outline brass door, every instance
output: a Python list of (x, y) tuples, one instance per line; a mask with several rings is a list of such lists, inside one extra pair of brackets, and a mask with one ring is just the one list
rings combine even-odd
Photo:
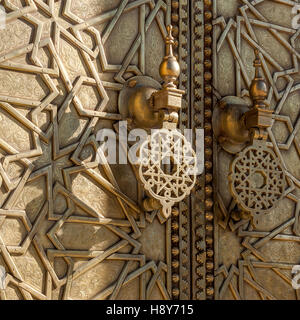
[[(283, 0), (1, 0), (0, 13), (0, 299), (82, 299), (86, 300), (97, 299), (173, 299), (177, 300), (236, 299), (297, 299), (300, 292), (292, 288), (292, 268), (300, 262), (299, 196), (300, 178), (299, 155), (299, 99), (300, 81), (298, 63), (300, 56), (296, 1)], [(142, 185), (138, 182), (136, 169), (129, 164), (97, 163), (97, 131), (106, 128), (118, 132), (118, 122), (122, 120), (118, 107), (118, 98), (125, 82), (133, 76), (147, 75), (160, 82), (159, 65), (164, 55), (164, 41), (169, 23), (173, 25), (173, 35), (176, 40), (175, 52), (182, 69), (178, 85), (185, 92), (179, 122), (180, 129), (205, 129), (205, 172), (197, 177), (197, 183), (191, 195), (173, 208), (172, 217), (166, 220), (159, 211), (145, 212), (141, 206), (145, 195)], [(272, 128), (268, 129), (267, 144), (282, 162), (288, 183), (283, 200), (254, 228), (250, 219), (241, 218), (229, 189), (228, 178), (230, 163), (235, 156), (224, 151), (213, 136), (212, 115), (216, 103), (225, 96), (237, 96), (249, 102), (249, 88), (254, 75), (253, 61), (255, 48), (262, 54), (263, 74), (269, 88), (268, 102), (274, 112)]]
[(283, 194), (283, 198), (272, 211), (262, 217), (258, 225), (254, 227), (249, 220), (237, 214), (234, 200), (229, 191), (228, 175), (230, 163), (234, 156), (223, 151), (217, 143), (214, 149), (215, 205), (214, 242), (215, 252), (215, 299), (224, 299), (266, 300), (273, 299), (299, 299), (299, 291), (292, 288), (292, 268), (300, 262), (299, 225), (299, 158), (300, 154), (299, 141), (299, 57), (299, 29), (296, 5), (298, 1), (216, 1), (214, 8), (214, 86), (216, 99), (226, 96), (237, 96), (248, 100), (251, 81), (254, 77), (254, 50), (258, 49), (261, 54), (263, 75), (269, 88), (267, 101), (274, 112), (272, 126), (267, 130), (268, 136), (266, 144), (275, 152), (276, 158), (280, 160), (287, 176), (287, 184)]
[(149, 75), (160, 82), (158, 63), (164, 55), (164, 38), (167, 34), (166, 27), (170, 22), (171, 7), (168, 1), (89, 0), (45, 1), (30, 1), (1, 1), (1, 11), (6, 13), (5, 25), (1, 29), (0, 88), (1, 101), (0, 140), (1, 159), (0, 262), (5, 279), (0, 299), (170, 299), (171, 293), (170, 242), (169, 238), (171, 221), (165, 221), (159, 213), (146, 214), (141, 208), (143, 191), (137, 183), (135, 172), (129, 164), (97, 164), (96, 153), (99, 143), (95, 140), (99, 129), (108, 128), (114, 129), (121, 117), (118, 111), (118, 94), (127, 78), (138, 75)]

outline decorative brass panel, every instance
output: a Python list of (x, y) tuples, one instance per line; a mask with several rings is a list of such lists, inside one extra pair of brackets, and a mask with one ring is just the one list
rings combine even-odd
[(6, 271), (5, 288), (0, 290), (0, 299), (170, 299), (172, 295), (171, 264), (171, 221), (167, 221), (156, 211), (146, 215), (141, 208), (143, 194), (141, 186), (137, 183), (136, 172), (130, 165), (109, 165), (106, 161), (101, 166), (95, 161), (98, 144), (96, 140), (97, 131), (102, 128), (117, 128), (117, 122), (122, 119), (117, 109), (118, 94), (128, 77), (146, 75), (160, 81), (157, 61), (161, 61), (164, 55), (164, 38), (167, 34), (166, 27), (171, 21), (171, 1), (153, 0), (120, 0), (104, 1), (87, 0), (45, 1), (37, 0), (13, 1), (0, 1), (7, 13), (5, 30), (0, 30), (0, 175), (1, 179), (0, 200), (0, 264)]
[[(225, 96), (236, 96), (245, 100), (250, 106), (249, 93), (254, 73), (253, 62), (255, 49), (259, 51), (262, 62), (263, 74), (270, 89), (267, 98), (267, 103), (274, 112), (271, 125), (267, 130), (268, 137), (266, 144), (272, 155), (280, 162), (284, 173), (287, 177), (287, 183), (277, 207), (259, 219), (258, 225), (254, 228), (248, 216), (241, 216), (229, 190), (228, 174), (231, 162), (235, 156), (227, 153), (215, 142), (214, 153), (215, 209), (214, 239), (215, 255), (215, 299), (300, 299), (299, 290), (294, 290), (291, 283), (292, 277), (291, 268), (300, 263), (299, 204), (300, 153), (299, 142), (299, 105), (300, 83), (298, 61), (300, 57), (299, 39), (300, 31), (292, 28), (293, 14), (292, 10), (297, 1), (233, 0), (215, 0), (214, 5), (214, 74), (215, 102)], [(276, 183), (280, 182), (281, 176), (276, 176)], [(244, 162), (243, 169), (248, 166)]]
[[(299, 218), (300, 202), (299, 85), (300, 32), (291, 27), (293, 5), (300, 2), (288, 0), (55, 0), (0, 0), (7, 14), (6, 30), (0, 30), (0, 299), (199, 299), (298, 299), (300, 295), (291, 285), (291, 268), (300, 262), (300, 239)], [(171, 219), (167, 220), (156, 209), (146, 214), (142, 209), (144, 194), (135, 169), (129, 165), (109, 165), (106, 161), (100, 166), (96, 161), (96, 134), (99, 129), (108, 128), (117, 131), (122, 117), (117, 108), (119, 93), (131, 77), (148, 76), (161, 83), (158, 64), (164, 56), (164, 38), (167, 34), (166, 26), (172, 24), (176, 43), (174, 52), (180, 64), (181, 74), (176, 86), (185, 92), (178, 122), (180, 129), (205, 129), (205, 174), (199, 175), (191, 195), (173, 207)], [(280, 161), (287, 179), (287, 186), (277, 208), (264, 216), (256, 228), (252, 226), (248, 217), (240, 213), (230, 193), (228, 177), (233, 156), (222, 150), (212, 135), (212, 111), (217, 102), (225, 96), (235, 96), (251, 105), (249, 94), (253, 73), (254, 48), (261, 52), (263, 73), (270, 89), (267, 101), (274, 113), (266, 144)], [(149, 208), (158, 205), (148, 201)]]

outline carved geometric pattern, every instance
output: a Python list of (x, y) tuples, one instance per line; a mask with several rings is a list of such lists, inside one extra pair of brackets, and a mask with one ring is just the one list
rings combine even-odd
[[(20, 299), (71, 299), (80, 297), (88, 299), (117, 299), (124, 289), (138, 281), (137, 299), (156, 297), (169, 300), (171, 296), (170, 242), (168, 238), (171, 225), (156, 212), (145, 215), (141, 207), (143, 193), (139, 185), (136, 200), (122, 190), (119, 180), (121, 174), (116, 174), (102, 153), (102, 165), (95, 161), (99, 144), (96, 140), (96, 130), (103, 121), (111, 126), (123, 118), (116, 111), (112, 96), (120, 91), (129, 76), (146, 74), (146, 37), (154, 25), (160, 34), (154, 40), (163, 42), (170, 19), (170, 7), (162, 0), (113, 1), (103, 5), (106, 9), (95, 15), (92, 2), (59, 1), (26, 0), (21, 2), (5, 0), (0, 2), (7, 12), (5, 36), (1, 32), (0, 69), (1, 83), (9, 84), (11, 80), (16, 84), (10, 92), (1, 84), (0, 91), (1, 130), (0, 143), (0, 207), (0, 263), (6, 269), (5, 289), (0, 291), (1, 300), (12, 297)], [(129, 39), (124, 39), (126, 50), (121, 62), (109, 61), (106, 44), (110, 41), (124, 16), (136, 12), (138, 18), (138, 32)], [(145, 249), (143, 236), (157, 219), (163, 226), (165, 255), (157, 259), (148, 257), (150, 251)], [(103, 247), (84, 247), (82, 237), (88, 236), (88, 232), (80, 231), (73, 244), (65, 240), (70, 225), (87, 230), (99, 230), (113, 240), (102, 239)], [(16, 242), (11, 242), (5, 230), (10, 222), (18, 223), (23, 237)], [(93, 292), (76, 287), (76, 279), (94, 277)], [(98, 279), (101, 268), (106, 268), (107, 264), (112, 267)], [(117, 207), (115, 216), (109, 216), (112, 209), (109, 200)], [(137, 181), (136, 170), (132, 168), (133, 183)], [(94, 199), (89, 199), (89, 193), (96, 188)], [(39, 275), (39, 279), (29, 274), (31, 269)], [(93, 106), (87, 104), (92, 100), (92, 94), (96, 97)], [(104, 201), (109, 202), (108, 207), (104, 208)], [(40, 189), (42, 194), (34, 199)]]
[(255, 144), (247, 147), (241, 152), (238, 155), (231, 164), (229, 178), (231, 191), (233, 194), (238, 205), (240, 205), (243, 210), (252, 214), (256, 221), (262, 215), (270, 212), (273, 208), (283, 197), (286, 185), (284, 172), (278, 159), (272, 150), (264, 145), (263, 143), (255, 142)]
[[(190, 144), (180, 132), (176, 130), (161, 129), (155, 131), (142, 145), (140, 149), (140, 157), (141, 161), (139, 169), (139, 176), (146, 190), (150, 193), (152, 197), (159, 200), (163, 207), (163, 215), (167, 218), (171, 215), (172, 207), (175, 203), (182, 201), (185, 197), (189, 195), (196, 182), (196, 155)], [(169, 171), (164, 168), (166, 165), (170, 166)]]
[[(256, 231), (246, 216), (237, 215), (238, 209), (237, 204), (223, 184), (228, 184), (228, 169), (232, 157), (220, 150), (214, 159), (218, 176), (216, 197), (217, 205), (215, 209), (216, 220), (215, 229), (215, 239), (218, 252), (215, 258), (216, 267), (215, 276), (215, 299), (300, 299), (299, 290), (293, 290), (291, 283), (292, 277), (291, 268), (300, 262), (300, 247), (299, 212), (300, 208), (299, 187), (299, 159), (300, 155), (299, 140), (299, 108), (298, 104), (300, 91), (299, 76), (299, 41), (300, 29), (296, 30), (292, 28), (291, 23), (293, 16), (292, 9), (299, 1), (282, 0), (278, 1), (254, 0), (243, 0), (242, 4), (237, 0), (228, 1), (227, 11), (217, 3), (214, 14), (215, 60), (219, 67), (215, 69), (214, 79), (216, 100), (227, 95), (235, 95), (247, 99), (253, 73), (252, 62), (255, 48), (259, 50), (263, 66), (264, 76), (268, 83), (269, 89), (268, 103), (274, 111), (273, 126), (269, 128), (267, 146), (280, 162), (284, 174), (287, 178), (287, 185), (279, 196), (278, 208), (261, 218)], [(239, 180), (244, 186), (251, 173), (247, 172), (244, 181), (240, 172)], [(224, 63), (228, 78), (224, 81)], [(279, 179), (280, 170), (273, 173)], [(249, 170), (243, 164), (241, 171)], [(282, 186), (278, 186), (278, 191), (282, 191)]]

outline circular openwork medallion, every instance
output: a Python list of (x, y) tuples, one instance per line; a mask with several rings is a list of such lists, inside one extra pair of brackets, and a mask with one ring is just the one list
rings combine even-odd
[(229, 177), (230, 187), (232, 193), (238, 205), (245, 211), (252, 215), (254, 225), (257, 225), (261, 216), (269, 212), (274, 208), (278, 201), (282, 199), (286, 186), (286, 178), (280, 162), (273, 151), (264, 145), (258, 142), (246, 148), (232, 161)]
[(150, 194), (154, 198), (159, 200), (163, 207), (162, 212), (166, 218), (170, 217), (172, 206), (176, 203), (188, 196), (196, 181), (197, 162), (196, 155), (191, 145), (180, 132), (176, 130), (161, 129), (155, 130), (141, 146), (140, 151), (140, 159), (139, 176), (145, 188)]

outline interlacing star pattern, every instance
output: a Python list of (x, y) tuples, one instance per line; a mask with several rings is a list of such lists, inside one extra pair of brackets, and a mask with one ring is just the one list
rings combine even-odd
[[(300, 252), (299, 243), (300, 239), (299, 216), (300, 205), (299, 190), (300, 186), (299, 165), (300, 150), (299, 139), (300, 118), (299, 99), (300, 88), (299, 77), (299, 61), (300, 57), (299, 44), (300, 29), (296, 30), (282, 21), (277, 12), (281, 12), (281, 17), (292, 17), (292, 9), (299, 1), (282, 0), (278, 1), (252, 0), (240, 0), (236, 16), (225, 19), (221, 14), (217, 15), (214, 21), (216, 40), (217, 59), (223, 59), (222, 55), (228, 47), (234, 60), (235, 70), (229, 71), (235, 80), (235, 92), (230, 93), (242, 97), (249, 97), (249, 90), (252, 77), (249, 72), (252, 68), (253, 55), (249, 56), (245, 52), (253, 52), (257, 48), (262, 62), (264, 76), (270, 88), (267, 102), (274, 111), (273, 127), (268, 130), (268, 139), (267, 146), (273, 149), (276, 155), (281, 161), (284, 172), (288, 178), (287, 184), (278, 207), (266, 216), (255, 230), (247, 217), (237, 217), (236, 213), (238, 209), (233, 198), (229, 201), (228, 194), (230, 190), (219, 184), (217, 197), (218, 203), (218, 242), (220, 247), (222, 240), (234, 237), (236, 246), (226, 249), (226, 244), (222, 244), (222, 250), (228, 251), (235, 263), (229, 263), (229, 261), (218, 262), (216, 267), (217, 285), (216, 299), (283, 299), (300, 298), (299, 290), (293, 290), (291, 268), (300, 262)], [(291, 56), (285, 61), (278, 61), (281, 56)], [(216, 88), (215, 94), (220, 98), (219, 92), (220, 88)], [(277, 285), (277, 291), (273, 290), (271, 283)], [(286, 257), (281, 261), (277, 261), (280, 255)], [(272, 14), (278, 18), (271, 18)]]
[[(29, 148), (18, 149), (9, 142), (9, 135), (0, 137), (0, 184), (2, 190), (0, 196), (0, 229), (10, 219), (17, 219), (25, 230), (25, 237), (16, 245), (8, 244), (0, 234), (0, 259), (6, 270), (5, 289), (13, 287), (20, 299), (72, 299), (72, 286), (77, 279), (104, 263), (120, 262), (118, 276), (111, 279), (110, 283), (98, 284), (96, 278), (93, 284), (97, 293), (92, 295), (83, 292), (82, 297), (88, 299), (117, 299), (122, 288), (137, 280), (139, 284), (138, 295), (139, 299), (150, 299), (155, 289), (162, 299), (170, 299), (170, 266), (166, 261), (153, 261), (141, 252), (142, 244), (140, 240), (143, 232), (154, 221), (156, 214), (166, 229), (171, 227), (156, 211), (150, 215), (144, 214), (139, 202), (132, 199), (121, 191), (118, 180), (103, 153), (101, 169), (95, 159), (98, 146), (94, 128), (101, 120), (113, 124), (122, 119), (116, 107), (110, 105), (110, 92), (118, 93), (129, 76), (145, 74), (146, 67), (145, 50), (147, 33), (154, 24), (160, 33), (162, 46), (170, 16), (169, 8), (163, 0), (120, 0), (116, 6), (93, 16), (83, 19), (72, 12), (73, 1), (37, 0), (13, 1), (5, 0), (0, 2), (6, 12), (6, 31), (7, 43), (3, 43), (0, 54), (0, 76), (7, 77), (14, 71), (37, 77), (45, 93), (39, 98), (29, 98), (6, 93), (2, 84), (0, 94), (0, 108), (18, 127), (12, 134), (25, 129), (24, 138), (28, 134), (31, 141)], [(82, 226), (102, 226), (116, 241), (110, 242), (101, 250), (90, 248), (85, 250), (67, 247), (60, 239), (60, 234), (69, 223)], [(105, 45), (123, 16), (135, 10), (139, 17), (138, 32), (120, 64), (111, 63), (107, 57)], [(116, 202), (121, 218), (112, 218), (104, 214), (101, 208), (95, 208), (85, 199), (80, 199), (73, 189), (73, 178), (79, 174), (84, 174), (99, 189), (99, 197), (105, 193)], [(29, 249), (34, 252), (33, 257), (39, 262), (43, 283), (39, 287), (26, 278), (17, 262), (19, 257), (26, 259)], [(26, 208), (24, 191), (28, 185), (36, 183), (45, 194), (39, 210), (29, 215)], [(80, 92), (85, 86), (96, 93), (96, 106), (88, 108)], [(68, 43), (73, 56), (80, 56), (81, 65), (77, 65), (64, 58), (64, 43)], [(4, 45), (12, 45), (14, 34), (9, 34), (15, 25), (20, 31), (19, 39), (13, 48), (6, 49)], [(63, 259), (66, 266), (65, 272), (57, 271), (54, 259)], [(25, 37), (25, 28), (31, 27), (29, 43), (20, 45)], [(21, 167), (12, 178), (9, 173), (13, 164)], [(65, 200), (60, 212), (55, 205), (59, 198)], [(0, 290), (1, 299), (7, 299), (7, 290)], [(71, 107), (76, 111), (66, 123)], [(68, 138), (68, 129), (76, 135)], [(88, 149), (91, 157), (82, 156)], [(137, 54), (139, 63), (133, 62)], [(139, 195), (143, 193), (139, 185)], [(23, 28), (18, 28), (22, 22)]]

